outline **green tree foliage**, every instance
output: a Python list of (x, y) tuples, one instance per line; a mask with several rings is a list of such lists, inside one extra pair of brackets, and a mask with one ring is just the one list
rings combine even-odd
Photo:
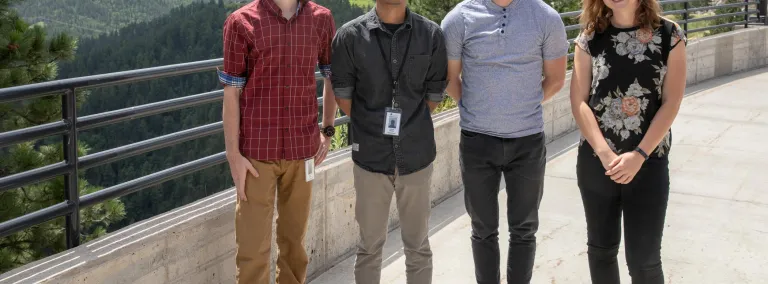
[(409, 0), (409, 7), (415, 12), (439, 24), (448, 12), (452, 10), (454, 6), (463, 0)]
[(50, 31), (55, 33), (66, 32), (78, 37), (86, 36), (90, 37), (113, 31), (133, 23), (144, 22), (166, 14), (173, 8), (202, 0), (129, 0), (125, 1), (103, 0), (27, 0), (15, 7), (21, 16), (31, 22), (46, 22), (50, 27)]
[[(36, 83), (52, 80), (57, 77), (57, 62), (74, 58), (75, 41), (63, 33), (46, 40), (46, 31), (42, 25), (28, 26), (9, 6), (21, 1), (0, 0), (0, 88)], [(65, 245), (63, 217), (54, 220), (0, 239), (0, 273), (13, 268), (66, 249)], [(62, 202), (64, 194), (64, 179), (60, 177), (55, 179), (0, 193), (0, 223)], [(46, 141), (24, 143), (0, 150), (0, 176), (6, 176), (63, 161), (63, 149), (61, 143)], [(61, 118), (61, 99), (57, 96), (36, 99), (8, 104), (0, 104), (0, 133), (51, 122)], [(124, 213), (122, 203), (116, 199), (109, 202), (81, 210), (83, 234), (81, 238), (85, 241), (104, 235), (107, 226), (123, 217)], [(79, 179), (79, 191), (81, 195), (90, 193), (101, 189), (90, 185), (84, 178)], [(87, 146), (81, 145), (79, 155), (87, 154)], [(85, 98), (85, 94), (79, 94), (80, 102)]]

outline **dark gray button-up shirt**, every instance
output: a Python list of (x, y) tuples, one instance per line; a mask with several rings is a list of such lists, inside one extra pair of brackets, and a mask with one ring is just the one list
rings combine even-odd
[[(398, 174), (409, 174), (425, 168), (434, 161), (436, 153), (433, 124), (427, 101), (440, 102), (443, 98), (447, 74), (447, 56), (444, 38), (440, 27), (435, 23), (408, 10), (404, 24), (393, 33), (386, 29), (380, 21), (374, 9), (366, 14), (347, 23), (338, 30), (332, 45), (332, 82), (335, 94), (339, 99), (352, 99), (351, 116), (351, 125), (353, 145), (353, 160), (359, 166), (368, 171), (392, 175), (397, 170)], [(385, 108), (392, 107), (393, 95), (393, 79), (400, 68), (400, 64), (406, 64), (398, 80), (397, 94), (394, 98), (402, 113), (399, 136), (387, 136), (383, 134), (385, 115)], [(413, 33), (408, 54), (402, 62), (408, 39), (409, 33)], [(380, 38), (386, 58), (382, 57), (376, 38), (377, 34)], [(389, 64), (388, 70), (384, 64)], [(391, 71), (391, 76), (386, 73)]]

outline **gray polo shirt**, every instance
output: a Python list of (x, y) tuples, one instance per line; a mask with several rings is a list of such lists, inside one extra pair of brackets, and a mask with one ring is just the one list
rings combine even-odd
[(465, 0), (456, 6), (445, 18), (442, 23), (449, 60), (462, 60), (462, 98), (459, 105), (461, 119), (460, 123), (461, 129), (504, 138), (518, 138), (542, 132), (544, 123), (541, 102), (543, 98), (542, 83), (543, 61), (555, 59), (567, 55), (569, 45), (563, 23), (558, 13), (551, 7), (540, 0), (514, 0), (508, 7), (500, 7), (491, 0)]

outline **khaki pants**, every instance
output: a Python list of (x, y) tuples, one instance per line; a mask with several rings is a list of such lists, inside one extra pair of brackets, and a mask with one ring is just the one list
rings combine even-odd
[(431, 208), (430, 195), (430, 183), (433, 169), (431, 165), (423, 170), (407, 175), (397, 175), (392, 176), (369, 172), (357, 166), (353, 170), (356, 193), (356, 219), (360, 229), (360, 241), (358, 245), (355, 266), (355, 278), (357, 284), (376, 284), (380, 283), (382, 264), (382, 250), (387, 236), (389, 211), (393, 193), (395, 194), (398, 209), (406, 262), (407, 284), (431, 284), (432, 272), (432, 254), (428, 238), (428, 222)]
[(248, 202), (238, 201), (236, 208), (236, 232), (237, 252), (236, 259), (238, 283), (259, 284), (270, 283), (271, 245), (272, 229), (275, 201), (275, 191), (277, 191), (277, 209), (278, 213), (276, 234), (279, 254), (277, 261), (277, 284), (300, 284), (305, 282), (308, 259), (303, 242), (306, 231), (310, 208), (311, 190), (311, 182), (306, 182), (304, 161), (262, 161), (250, 160), (254, 167), (259, 172), (259, 178), (248, 174), (245, 184)]

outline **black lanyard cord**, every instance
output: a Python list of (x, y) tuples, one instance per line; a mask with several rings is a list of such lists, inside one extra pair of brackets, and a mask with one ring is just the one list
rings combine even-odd
[[(405, 65), (408, 54), (410, 47), (411, 41), (412, 31), (409, 31), (409, 34), (404, 55), (402, 61), (400, 62), (400, 66), (395, 78), (392, 78), (391, 62), (387, 58), (382, 44), (379, 35), (380, 30), (376, 30), (376, 37), (380, 52), (382, 57), (387, 64), (385, 64), (389, 75), (393, 85), (393, 91), (392, 89), (393, 97), (394, 102), (394, 96), (396, 96), (398, 87), (398, 81)], [(394, 41), (394, 34), (393, 39)]]

